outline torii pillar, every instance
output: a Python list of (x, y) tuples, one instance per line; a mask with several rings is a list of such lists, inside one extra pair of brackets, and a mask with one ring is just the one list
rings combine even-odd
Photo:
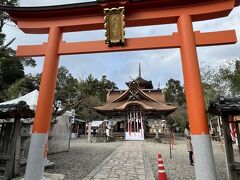
[(50, 126), (52, 114), (53, 104), (55, 94), (56, 82), (58, 71), (59, 57), (58, 52), (61, 39), (62, 35), (61, 31), (59, 27), (50, 27), (49, 32), (48, 43), (47, 43), (45, 59), (42, 74), (40, 86), (39, 95), (37, 106), (32, 133), (29, 152), (28, 157), (28, 161), (25, 174), (25, 180), (37, 180), (41, 177), (43, 177), (44, 167), (44, 159), (46, 158), (48, 137), (48, 133)]
[[(21, 30), (26, 33), (39, 34), (49, 34), (49, 38), (47, 44), (18, 46), (17, 52), (17, 56), (29, 57), (40, 56), (45, 56), (45, 59), (40, 88), (39, 98), (36, 113), (29, 152), (27, 167), (25, 176), (25, 180), (39, 180), (43, 178), (45, 152), (52, 111), (52, 106), (54, 98), (58, 65), (58, 59), (60, 55), (96, 53), (141, 50), (175, 48), (180, 48), (181, 52), (183, 72), (185, 86), (187, 106), (194, 153), (196, 180), (216, 180), (216, 175), (212, 147), (210, 138), (201, 82), (198, 60), (196, 49), (197, 46), (207, 46), (229, 44), (237, 43), (236, 35), (234, 30), (215, 32), (202, 33), (193, 31), (192, 22), (213, 19), (227, 16), (232, 10), (236, 6), (240, 5), (240, 0), (193, 0), (195, 1), (171, 0), (160, 1), (152, 0), (137, 0), (139, 1), (121, 0), (117, 1), (111, 0), (99, 0), (95, 2), (81, 3), (49, 7), (30, 7), (26, 8), (22, 7), (8, 7), (0, 6), (0, 10), (6, 11)], [(104, 40), (98, 41), (72, 42), (63, 42), (61, 39), (62, 33), (103, 29), (104, 25), (103, 8), (108, 6), (115, 7), (124, 6), (126, 10), (125, 21), (126, 27), (166, 24), (177, 23), (178, 28), (178, 32), (171, 35), (151, 37), (131, 38), (127, 39), (127, 46), (119, 47), (110, 47), (106, 45)]]
[[(181, 52), (182, 66), (185, 85), (185, 92), (187, 104), (188, 114), (191, 132), (191, 136), (192, 140), (193, 148), (195, 163), (195, 171), (197, 179), (202, 180), (209, 179), (207, 180), (212, 180), (216, 179), (216, 174), (213, 154), (211, 140), (209, 133), (208, 123), (206, 113), (204, 98), (203, 90), (201, 80), (197, 54), (195, 37), (193, 32), (192, 21), (191, 16), (187, 15), (183, 15), (179, 17), (177, 24), (180, 37), (181, 44), (180, 48)], [(202, 173), (204, 169), (205, 173)]]

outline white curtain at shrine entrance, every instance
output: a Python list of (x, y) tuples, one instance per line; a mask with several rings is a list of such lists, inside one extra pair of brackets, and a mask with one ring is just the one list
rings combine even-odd
[(143, 124), (142, 113), (139, 111), (130, 111), (127, 116), (127, 131), (125, 133), (125, 139), (128, 140), (144, 140), (144, 131)]

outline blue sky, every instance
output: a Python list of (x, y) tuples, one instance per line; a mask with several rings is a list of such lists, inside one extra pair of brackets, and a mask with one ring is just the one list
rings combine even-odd
[[(107, 75), (107, 78), (115, 82), (119, 88), (126, 89), (124, 82), (136, 77), (138, 73), (138, 63), (141, 62), (142, 70), (142, 76), (147, 80), (152, 80), (156, 88), (159, 82), (162, 89), (170, 78), (181, 80), (182, 82), (182, 72), (180, 54), (179, 49), (169, 49), (165, 50), (155, 50), (141, 51), (125, 52), (105, 53), (80, 55), (60, 56), (60, 66), (65, 66), (76, 78), (84, 78), (91, 73), (94, 77), (101, 78), (102, 74)], [(239, 48), (240, 50), (239, 43), (232, 45), (209, 47), (205, 47), (197, 48), (200, 66), (208, 65), (215, 68), (225, 60), (234, 57), (240, 57)], [(235, 29), (239, 40), (240, 24), (240, 8), (238, 7), (233, 10), (231, 14), (227, 17), (220, 19), (194, 23), (194, 30), (199, 30), (202, 32), (207, 32), (224, 30)], [(37, 35), (25, 34), (15, 26), (12, 24), (8, 23), (4, 30), (7, 34), (7, 39), (9, 40), (16, 36), (16, 40), (12, 45), (13, 49), (22, 44), (39, 44), (47, 41), (47, 35)], [(148, 36), (167, 35), (177, 31), (176, 25), (173, 24), (169, 25), (164, 25), (128, 28), (126, 30), (126, 37), (141, 37)], [(84, 41), (105, 39), (103, 30), (98, 31), (78, 32), (64, 34), (63, 39), (68, 42), (73, 41)], [(87, 2), (82, 0), (30, 0), (20, 0), (20, 6), (46, 6), (60, 4)], [(34, 68), (26, 68), (24, 72), (35, 74), (41, 72), (43, 64), (44, 58), (40, 57), (41, 58), (35, 58), (38, 65)]]

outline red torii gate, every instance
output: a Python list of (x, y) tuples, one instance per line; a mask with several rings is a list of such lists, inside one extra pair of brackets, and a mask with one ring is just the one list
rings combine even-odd
[[(194, 0), (194, 2), (190, 0), (98, 0), (97, 2), (93, 2), (43, 7), (7, 7), (1, 6), (0, 9), (7, 12), (13, 20), (23, 32), (31, 34), (49, 34), (48, 42), (41, 45), (36, 45), (18, 46), (17, 51), (17, 56), (45, 56), (45, 59), (40, 87), (40, 91), (29, 152), (27, 167), (25, 175), (25, 180), (37, 180), (42, 178), (44, 169), (43, 161), (52, 111), (52, 105), (54, 98), (58, 66), (59, 59), (59, 55), (125, 51), (154, 49), (173, 48), (180, 48), (181, 52), (183, 72), (184, 78), (188, 112), (193, 145), (194, 150), (196, 179), (205, 179), (212, 180), (216, 179), (215, 167), (205, 108), (196, 47), (237, 43), (235, 30), (216, 32), (202, 33), (193, 31), (192, 22), (224, 17), (228, 15), (234, 7), (239, 5), (240, 0)], [(119, 7), (120, 6), (125, 6), (125, 22), (127, 27), (163, 24), (177, 23), (178, 32), (167, 36), (148, 37), (127, 39), (126, 46), (111, 47), (107, 46), (104, 41), (74, 42), (70, 43), (62, 41), (62, 34), (66, 32), (83, 31), (103, 29), (104, 25), (103, 8)]]

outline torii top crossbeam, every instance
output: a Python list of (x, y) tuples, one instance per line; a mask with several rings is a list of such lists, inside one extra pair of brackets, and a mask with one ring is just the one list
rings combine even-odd
[[(193, 31), (192, 22), (217, 18), (228, 16), (234, 7), (240, 5), (240, 0), (134, 0), (99, 0), (94, 2), (83, 3), (43, 7), (8, 7), (0, 6), (0, 10), (7, 12), (13, 20), (23, 32), (31, 34), (49, 34), (48, 42), (40, 45), (18, 46), (17, 53), (18, 56), (45, 56), (45, 59), (41, 81), (38, 103), (34, 123), (25, 177), (24, 180), (40, 180), (43, 176), (44, 163), (43, 158), (46, 154), (46, 147), (55, 91), (59, 59), (59, 55), (91, 53), (123, 51), (169, 48), (180, 48), (187, 105), (190, 128), (194, 152), (196, 179), (201, 179), (216, 180), (215, 168), (207, 120), (197, 54), (196, 47), (227, 44), (232, 44), (237, 42), (235, 31), (231, 30), (218, 32), (201, 33)], [(127, 39), (125, 46), (110, 47), (103, 41), (75, 42), (68, 43), (62, 40), (62, 34), (67, 32), (97, 30), (104, 28), (104, 8), (111, 8), (118, 9), (122, 6), (125, 10), (125, 26), (128, 27), (177, 23), (178, 32), (165, 36), (135, 38)], [(116, 29), (111, 29), (115, 33)]]
[(104, 20), (103, 19), (103, 7), (109, 7), (117, 5), (124, 5), (126, 11), (125, 16), (126, 27), (164, 24), (177, 23), (178, 17), (183, 14), (191, 15), (193, 21), (198, 21), (205, 20), (227, 16), (235, 6), (239, 5), (240, 1), (238, 0), (160, 0), (122, 0), (118, 1), (114, 0), (98, 0), (100, 1), (65, 5), (36, 7), (0, 7), (0, 9), (9, 13), (12, 19), (24, 33), (48, 33), (50, 26), (56, 26), (61, 28), (62, 32), (67, 32), (91, 30), (103, 29)]
[[(161, 1), (155, 0), (130, 0), (114, 1), (108, 0), (104, 1), (91, 2), (65, 5), (38, 7), (0, 7), (3, 10), (10, 14), (10, 16), (22, 31), (26, 33), (39, 34), (49, 33), (50, 27), (59, 27), (62, 33), (67, 32), (81, 31), (103, 29), (104, 25), (103, 8), (124, 5), (126, 13), (125, 14), (125, 19), (126, 27), (127, 27), (162, 24), (177, 23), (179, 17), (183, 14), (191, 15), (192, 21), (197, 21), (223, 17), (228, 15), (235, 6), (239, 4), (240, 0), (196, 0), (193, 2), (189, 0), (165, 0)], [(70, 43), (60, 42), (58, 53), (60, 55), (92, 53), (122, 51), (141, 50), (167, 48), (179, 48), (180, 45), (178, 33), (174, 33), (173, 35), (167, 36), (136, 38), (128, 39), (128, 46), (109, 48), (105, 45), (103, 41), (78, 42)], [(213, 45), (230, 44), (236, 42), (235, 32), (231, 31), (222, 31), (224, 32), (205, 33), (195, 32), (196, 45), (199, 46)], [(45, 56), (46, 43), (42, 45), (18, 46), (17, 53), (18, 56)]]

